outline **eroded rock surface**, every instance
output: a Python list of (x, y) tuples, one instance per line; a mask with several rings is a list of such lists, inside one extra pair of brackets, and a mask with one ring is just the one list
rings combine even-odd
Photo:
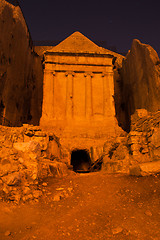
[(23, 125), (23, 127), (12, 128), (0, 126), (0, 190), (1, 198), (8, 199), (12, 201), (18, 202), (21, 200), (25, 201), (31, 199), (38, 198), (43, 194), (39, 188), (39, 182), (48, 177), (60, 177), (68, 175), (68, 169), (65, 163), (60, 161), (60, 155), (61, 149), (59, 144), (58, 139), (54, 134), (42, 131), (39, 127), (30, 125)]
[(2, 116), (9, 120), (13, 125), (19, 125), (22, 123), (29, 122), (33, 124), (38, 124), (40, 118), (41, 112), (42, 90), (43, 71), (42, 70), (41, 60), (39, 56), (33, 50), (31, 37), (25, 21), (21, 10), (18, 4), (10, 3), (4, 0), (0, 0), (0, 27), (1, 31), (0, 42), (0, 122), (7, 125), (2, 118)]
[(145, 109), (151, 112), (158, 111), (160, 107), (160, 61), (158, 55), (154, 49), (150, 46), (146, 44), (142, 44), (139, 40), (135, 39), (134, 38), (131, 49), (128, 53), (125, 60), (123, 62), (122, 69), (121, 73), (123, 81), (123, 108), (126, 112), (126, 116), (128, 119), (127, 123), (129, 126), (130, 117), (136, 109)]

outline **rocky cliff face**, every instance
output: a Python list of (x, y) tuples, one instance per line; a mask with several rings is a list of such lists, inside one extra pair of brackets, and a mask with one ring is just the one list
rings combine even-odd
[(129, 123), (131, 114), (133, 114), (136, 109), (141, 109), (143, 108), (151, 112), (160, 110), (160, 61), (158, 55), (154, 49), (150, 46), (142, 43), (138, 40), (134, 39), (132, 45), (131, 49), (128, 53), (125, 60), (124, 59), (121, 73), (123, 81), (123, 88), (122, 92), (123, 98), (122, 106), (126, 113), (126, 118), (128, 117), (127, 125)]
[(33, 50), (32, 45), (32, 41), (25, 21), (19, 5), (10, 3), (4, 0), (0, 0), (0, 28), (1, 32), (0, 39), (0, 118), (2, 116), (6, 118), (14, 125), (19, 125), (23, 123), (29, 122), (33, 124), (38, 124), (41, 113), (42, 89), (43, 72), (40, 58)]

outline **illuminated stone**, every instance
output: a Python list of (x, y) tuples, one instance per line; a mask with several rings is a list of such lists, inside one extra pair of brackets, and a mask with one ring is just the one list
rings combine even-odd
[(75, 32), (70, 36), (59, 44), (48, 51), (44, 53), (44, 67), (43, 100), (42, 115), (40, 125), (44, 127), (51, 127), (72, 130), (72, 132), (81, 133), (91, 135), (101, 135), (104, 131), (108, 134), (115, 135), (115, 129), (117, 125), (115, 116), (114, 93), (113, 67), (112, 63), (113, 57), (106, 49), (99, 47), (79, 32)]

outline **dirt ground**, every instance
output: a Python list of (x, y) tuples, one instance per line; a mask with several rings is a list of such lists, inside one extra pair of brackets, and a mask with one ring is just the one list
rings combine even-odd
[(17, 240), (58, 240), (77, 239), (75, 240), (96, 239), (138, 240), (160, 240), (160, 175), (145, 177), (136, 177), (126, 176), (119, 174), (107, 174), (103, 172), (95, 172), (97, 173), (73, 174), (62, 179), (49, 179), (39, 185), (40, 189), (43, 189), (44, 195), (36, 202), (30, 202), (23, 204), (16, 205), (12, 202), (8, 203), (0, 202), (0, 240), (12, 239)]

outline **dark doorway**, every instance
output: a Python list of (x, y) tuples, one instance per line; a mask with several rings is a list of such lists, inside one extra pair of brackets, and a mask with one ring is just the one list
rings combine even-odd
[(72, 150), (71, 157), (71, 165), (73, 166), (73, 170), (76, 172), (89, 172), (89, 169), (91, 165), (91, 160), (88, 150), (84, 149), (77, 149), (73, 151)]

